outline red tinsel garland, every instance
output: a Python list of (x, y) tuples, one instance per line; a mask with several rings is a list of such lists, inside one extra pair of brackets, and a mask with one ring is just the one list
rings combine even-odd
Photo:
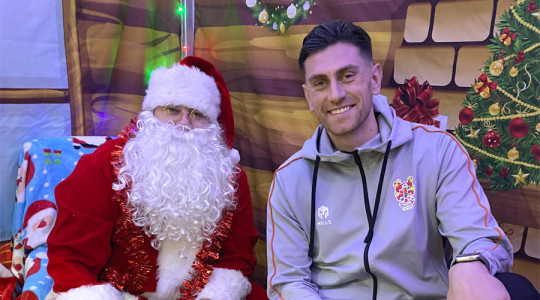
[(223, 215), (211, 237), (211, 242), (207, 241), (204, 242), (202, 247), (196, 255), (196, 259), (193, 263), (190, 273), (190, 279), (183, 282), (180, 290), (182, 298), (187, 300), (195, 299), (197, 295), (204, 287), (208, 283), (208, 279), (213, 270), (213, 266), (217, 263), (222, 245), (223, 241), (227, 238), (231, 226), (233, 213), (230, 211), (224, 211)]
[(432, 119), (439, 115), (438, 109), (439, 103), (439, 99), (431, 99), (434, 93), (434, 92), (427, 80), (420, 87), (417, 77), (413, 77), (409, 80), (405, 80), (405, 83), (397, 88), (395, 96), (391, 105), (395, 110), (398, 117), (408, 121), (422, 124), (440, 126), (439, 121)]
[[(141, 293), (143, 292), (143, 286), (152, 270), (148, 257), (149, 253), (145, 249), (144, 245), (147, 241), (143, 231), (133, 223), (131, 210), (127, 206), (127, 198), (126, 189), (114, 192), (112, 199), (120, 208), (122, 212), (121, 217), (116, 220), (115, 226), (116, 230), (113, 236), (115, 242), (124, 247), (126, 251), (126, 256), (131, 258), (131, 262), (126, 270), (118, 270), (113, 267), (109, 267), (104, 270), (104, 274), (108, 281), (119, 290)], [(119, 167), (122, 163), (123, 159), (123, 148), (128, 140), (133, 137), (136, 131), (135, 120), (132, 120), (130, 125), (126, 126), (119, 138), (124, 140), (112, 153), (111, 158), (111, 163), (115, 176), (118, 175)]]

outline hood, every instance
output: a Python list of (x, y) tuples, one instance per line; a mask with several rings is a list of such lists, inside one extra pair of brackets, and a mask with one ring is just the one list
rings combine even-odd
[[(412, 134), (411, 123), (403, 120), (396, 116), (395, 110), (389, 104), (387, 97), (380, 95), (373, 95), (373, 105), (379, 129), (379, 133), (372, 139), (359, 147), (356, 148), (360, 153), (373, 151), (377, 152), (384, 153), (388, 142), (392, 141), (391, 149), (401, 146), (412, 138)], [(305, 142), (298, 154), (307, 159), (315, 160), (316, 156), (320, 156), (321, 161), (340, 162), (349, 159), (350, 154), (339, 151), (334, 149), (325, 128), (321, 125), (319, 125), (313, 136)], [(322, 131), (320, 136), (319, 147), (317, 147), (318, 131)]]

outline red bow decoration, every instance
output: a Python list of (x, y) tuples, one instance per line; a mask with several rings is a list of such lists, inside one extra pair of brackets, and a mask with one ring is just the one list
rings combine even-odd
[(440, 122), (432, 118), (439, 116), (438, 108), (439, 104), (439, 99), (431, 99), (434, 93), (434, 92), (427, 80), (420, 87), (419, 85), (417, 77), (413, 76), (410, 80), (405, 80), (405, 83), (397, 88), (395, 96), (391, 105), (395, 110), (398, 117), (408, 121), (422, 124), (440, 126)]
[[(484, 73), (480, 75), (478, 79), (478, 82), (482, 82), (485, 86), (489, 87), (490, 90), (495, 90), (497, 86), (497, 82), (493, 81), (488, 81), (488, 78), (486, 73)], [(486, 87), (481, 87), (482, 89)]]
[(501, 35), (499, 37), (500, 41), (504, 43), (506, 45), (510, 45), (512, 40), (515, 40), (517, 35), (516, 33), (510, 33), (510, 31), (508, 27), (506, 27), (503, 31)]
[(495, 90), (497, 86), (497, 82), (489, 80), (487, 75), (486, 73), (482, 73), (479, 77), (477, 82), (473, 84), (473, 88), (477, 93), (478, 94), (484, 98), (489, 98), (490, 94), (489, 91), (491, 90)]

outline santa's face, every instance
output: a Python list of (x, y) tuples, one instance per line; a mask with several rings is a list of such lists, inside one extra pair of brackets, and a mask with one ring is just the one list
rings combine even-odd
[(23, 244), (26, 249), (34, 249), (38, 246), (46, 243), (47, 238), (53, 227), (56, 217), (56, 210), (52, 208), (48, 208), (41, 211), (32, 216), (29, 220), (26, 230), (26, 235), (23, 240)]
[(149, 112), (144, 112), (139, 115), (139, 130), (136, 136), (127, 143), (124, 149), (124, 165), (119, 172), (117, 189), (122, 189), (130, 182), (132, 187), (128, 194), (128, 200), (133, 209), (134, 214), (133, 219), (136, 225), (143, 227), (148, 235), (156, 236), (154, 247), (159, 247), (159, 241), (166, 239), (173, 241), (183, 240), (189, 244), (198, 244), (209, 237), (220, 219), (223, 209), (231, 209), (234, 205), (233, 195), (235, 190), (234, 183), (237, 162), (232, 158), (230, 150), (224, 143), (220, 127), (211, 123), (205, 128), (190, 129), (184, 126), (176, 126), (160, 122)]

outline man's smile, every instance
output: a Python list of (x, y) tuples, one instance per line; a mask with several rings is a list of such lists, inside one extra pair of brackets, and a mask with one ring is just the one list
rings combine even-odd
[(353, 106), (352, 105), (348, 105), (343, 107), (331, 110), (328, 112), (332, 115), (335, 115), (343, 113), (350, 110)]

